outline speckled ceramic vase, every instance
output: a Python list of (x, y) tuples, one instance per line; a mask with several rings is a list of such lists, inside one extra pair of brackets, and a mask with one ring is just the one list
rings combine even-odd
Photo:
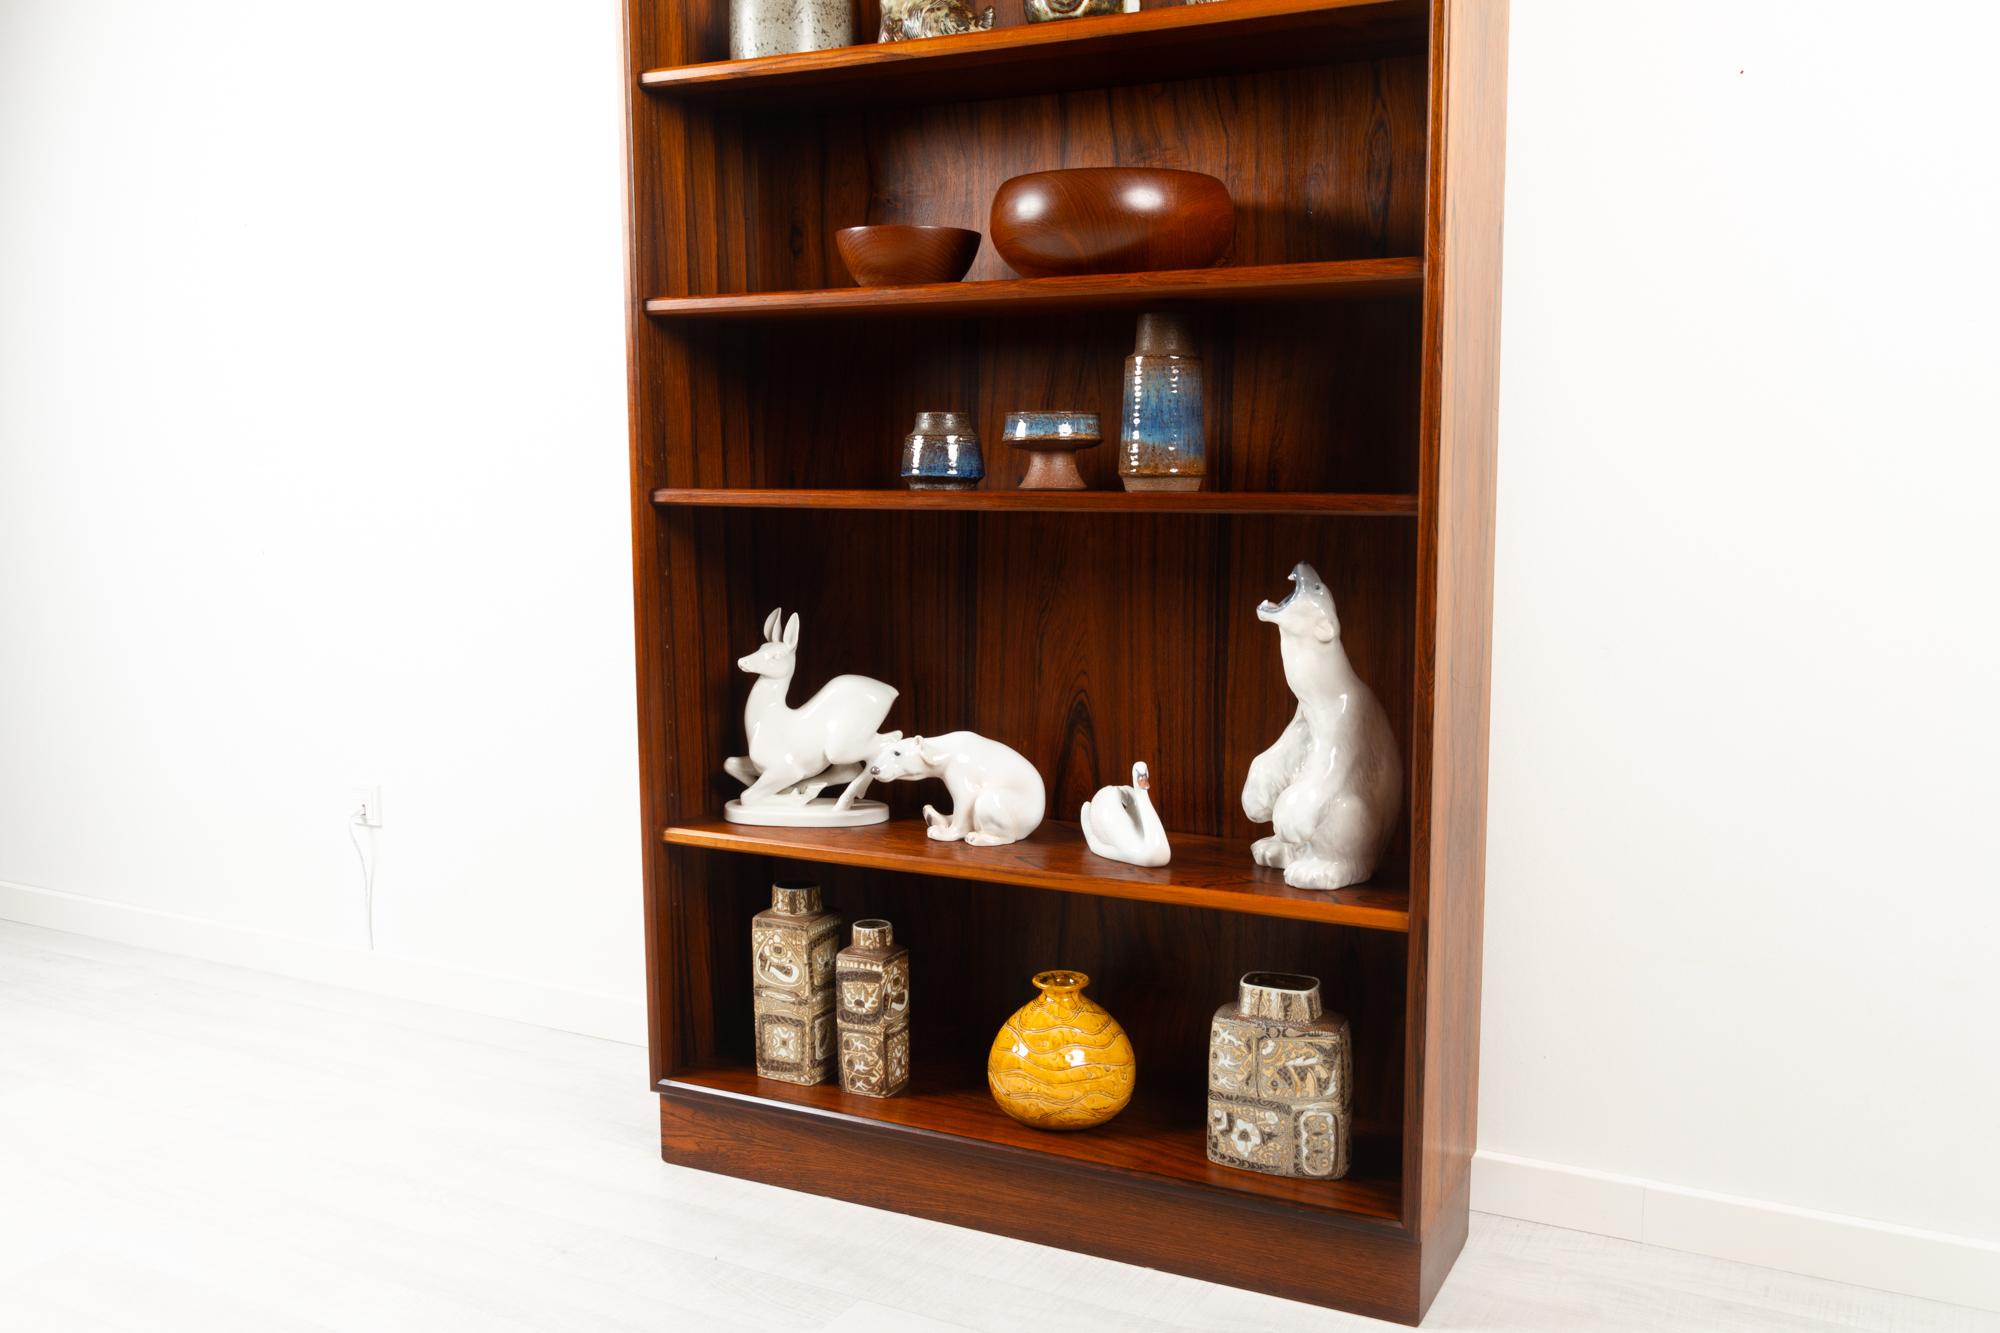
[(730, 0), (730, 57), (736, 59), (825, 49), (849, 45), (853, 39), (853, 14), (850, 0)]
[(851, 945), (839, 952), (836, 967), (839, 1081), (844, 1092), (865, 1096), (888, 1097), (904, 1091), (909, 1079), (909, 950), (894, 943), (891, 923), (876, 918), (855, 921)]
[(781, 881), (772, 886), (772, 907), (752, 918), (753, 1005), (755, 1029), (755, 1060), (758, 1076), (799, 1084), (817, 1084), (833, 1077), (835, 1060), (835, 980), (839, 917), (821, 910), (820, 887), (809, 882)]
[(1151, 313), (1140, 316), (1134, 353), (1126, 360), (1120, 429), (1119, 474), (1127, 491), (1190, 491), (1202, 488), (1205, 472), (1203, 369), (1188, 320), (1180, 315)]
[(1317, 978), (1281, 973), (1249, 973), (1241, 979), (1238, 1001), (1218, 1009), (1212, 1024), (1209, 1057), (1207, 1155), (1215, 1163), (1275, 1175), (1323, 1179), (1340, 1179), (1349, 1168), (1351, 1104), (1351, 1038), (1346, 1019), (1322, 1013)]
[(1042, 994), (1013, 1014), (997, 1035), (988, 1055), (989, 1088), (997, 1104), (1015, 1119), (1036, 1128), (1054, 1130), (1086, 1129), (1110, 1121), (1129, 1104), (1136, 1082), (1136, 1056), (1128, 1038), (1113, 1016), (1082, 993), (1090, 977), (1075, 971), (1055, 970), (1037, 974), (1032, 980)]

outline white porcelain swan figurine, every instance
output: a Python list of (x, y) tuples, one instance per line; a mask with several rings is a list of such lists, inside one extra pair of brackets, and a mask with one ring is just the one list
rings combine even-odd
[(1132, 786), (1105, 785), (1081, 808), (1080, 821), (1088, 848), (1098, 856), (1144, 867), (1168, 865), (1172, 853), (1162, 823), (1153, 806), (1149, 793), (1150, 781), (1147, 763), (1137, 762), (1132, 767)]

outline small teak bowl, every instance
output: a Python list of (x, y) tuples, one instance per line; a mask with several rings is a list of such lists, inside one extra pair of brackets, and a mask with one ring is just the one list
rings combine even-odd
[(893, 224), (879, 224), (844, 228), (835, 233), (835, 244), (847, 269), (859, 286), (874, 287), (956, 282), (962, 279), (976, 257), (981, 237), (978, 231), (954, 227)]
[(1146, 167), (1099, 167), (1044, 171), (1013, 177), (998, 187), (992, 205), (988, 231), (1001, 258), (1026, 277), (1205, 268), (1222, 258), (1233, 241), (1234, 204), (1225, 184), (1213, 176), (1191, 171)]

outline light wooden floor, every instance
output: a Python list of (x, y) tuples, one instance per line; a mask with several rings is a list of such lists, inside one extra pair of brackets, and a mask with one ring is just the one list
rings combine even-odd
[[(0, 923), (0, 1327), (18, 1333), (108, 1329), (279, 1332), (287, 1330), (841, 1330), (1329, 1330), (1391, 1327), (1159, 1273), (663, 1165), (657, 1158), (656, 1113), (637, 1048)], [(1469, 1245), (1426, 1325), (1438, 1330), (1997, 1330), (2000, 1317), (1478, 1214)]]

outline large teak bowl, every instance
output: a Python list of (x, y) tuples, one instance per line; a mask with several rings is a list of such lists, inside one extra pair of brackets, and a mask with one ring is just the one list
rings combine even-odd
[(1234, 206), (1222, 181), (1206, 174), (1166, 168), (1102, 167), (1037, 172), (1005, 180), (994, 196), (989, 233), (1002, 259), (1027, 277), (1200, 268), (1212, 265), (1226, 253), (1233, 238)]

